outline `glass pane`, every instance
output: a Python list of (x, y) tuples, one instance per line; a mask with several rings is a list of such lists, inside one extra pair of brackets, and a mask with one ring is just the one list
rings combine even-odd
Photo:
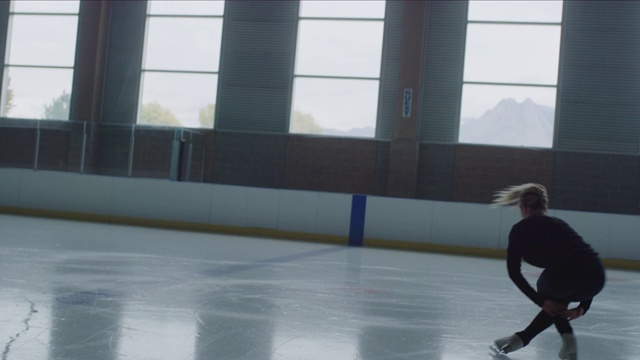
[(12, 1), (12, 12), (46, 13), (79, 13), (80, 0), (58, 0), (54, 1), (48, 0), (43, 1), (25, 0), (18, 0), (16, 1)]
[(463, 87), (460, 132), (459, 141), (465, 143), (491, 144), (498, 145), (542, 147), (551, 147), (553, 140), (556, 92), (556, 88), (549, 88), (518, 86), (492, 86), (467, 84)]
[(343, 136), (366, 137), (374, 137), (376, 121), (379, 82), (375, 80), (357, 80), (296, 78), (294, 82), (293, 105), (290, 132), (295, 133), (311, 133)]
[(495, 1), (473, 0), (469, 2), (468, 20), (491, 21), (506, 21), (529, 22), (544, 22), (559, 23), (562, 19), (562, 12), (563, 2), (558, 0), (550, 1), (507, 1), (503, 0)]
[(74, 66), (78, 16), (49, 16), (27, 15), (13, 15), (8, 50), (8, 64), (15, 65), (65, 66)]
[(157, 0), (149, 1), (149, 9), (148, 13), (154, 15), (196, 15), (219, 16), (223, 15), (224, 9), (224, 1), (221, 0), (217, 1), (206, 1), (202, 0), (192, 1), (177, 1)]
[(142, 79), (141, 107), (138, 119), (138, 124), (147, 124), (182, 127), (203, 127), (212, 128), (217, 89), (217, 75), (205, 74), (185, 74), (144, 72)]
[(40, 119), (54, 119), (67, 120), (69, 115), (69, 108), (73, 71), (65, 69), (14, 68), (9, 67), (5, 79), (8, 86), (3, 89), (2, 99), (4, 103), (2, 107), (2, 116), (17, 118)]
[(299, 24), (295, 74), (302, 75), (342, 76), (365, 77), (379, 77), (382, 51), (383, 21), (339, 21), (301, 20)]
[(552, 25), (503, 25), (469, 24), (467, 35), (464, 76), (464, 81), (497, 82), (531, 84), (555, 85), (557, 81), (560, 41), (560, 26)]
[(314, 1), (310, 0), (302, 0), (300, 3), (300, 17), (325, 17), (348, 18), (369, 18), (384, 19), (385, 11), (386, 2), (377, 0), (371, 1), (334, 1), (318, 0)]
[(222, 23), (222, 19), (178, 18), (149, 18), (144, 66), (145, 69), (204, 71), (218, 71), (220, 54)]

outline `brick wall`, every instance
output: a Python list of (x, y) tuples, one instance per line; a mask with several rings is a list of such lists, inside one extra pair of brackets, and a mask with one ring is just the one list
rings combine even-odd
[(81, 122), (76, 122), (72, 123), (69, 123), (68, 155), (67, 162), (67, 171), (72, 172), (79, 173), (84, 170), (82, 162), (86, 160), (86, 148), (82, 148), (87, 145), (84, 139), (85, 135), (87, 135), (87, 142), (88, 140), (89, 125), (87, 122), (87, 129), (85, 134), (85, 123)]
[(183, 156), (180, 181), (203, 182), (205, 177), (205, 173), (207, 170), (207, 162), (212, 159), (211, 151), (209, 150), (208, 143), (209, 139), (208, 134), (213, 131), (206, 131), (202, 132), (198, 130), (197, 132), (187, 131), (185, 134), (185, 146)]
[(202, 182), (213, 183), (214, 177), (213, 173), (214, 171), (215, 153), (216, 133), (212, 130), (201, 131), (205, 148), (204, 149), (202, 169), (203, 172), (202, 177)]
[[(415, 198), (445, 201), (490, 203), (495, 192), (507, 186), (529, 182), (539, 182), (548, 187), (551, 197), (551, 207), (559, 209), (634, 214), (640, 213), (640, 156), (633, 155), (600, 154), (539, 149), (513, 148), (463, 144), (443, 144), (421, 143), (417, 165)], [(182, 165), (182, 180), (248, 186), (389, 196), (391, 142), (381, 140), (231, 132), (199, 130), (187, 133)], [(131, 135), (131, 126), (101, 126), (95, 124), (87, 127), (87, 142), (84, 172), (112, 176), (128, 176)], [(40, 128), (38, 170), (79, 171), (82, 150), (83, 131), (78, 124), (57, 125), (47, 123)], [(132, 176), (169, 179), (174, 130), (137, 128), (134, 141)], [(0, 128), (0, 167), (34, 168), (37, 128), (31, 124), (20, 127), (13, 124)], [(193, 144), (189, 171), (187, 175), (188, 144)]]
[(375, 171), (373, 186), (373, 195), (382, 196), (387, 195), (388, 181), (388, 177), (390, 158), (390, 143), (387, 141), (377, 141), (376, 144)]
[(132, 176), (137, 177), (169, 179), (171, 163), (174, 134), (174, 130), (145, 128), (137, 128), (135, 132), (134, 153), (132, 171)]
[(557, 194), (553, 197), (553, 207), (563, 209), (577, 209), (585, 211), (595, 211), (621, 213), (637, 213), (639, 205), (640, 163), (640, 157), (630, 155), (596, 154), (557, 151), (555, 155), (554, 176), (554, 189)]
[(0, 166), (4, 167), (23, 168), (33, 168), (34, 166), (36, 139), (36, 129), (28, 128), (0, 128)]
[(452, 200), (456, 201), (490, 203), (495, 192), (507, 186), (531, 182), (541, 183), (548, 188), (550, 195), (555, 191), (552, 187), (553, 171), (553, 152), (549, 150), (524, 149), (460, 144), (456, 146), (454, 171)]
[(214, 183), (273, 188), (282, 188), (287, 136), (278, 134), (266, 134), (226, 132), (218, 132), (215, 139), (213, 179)]
[[(287, 148), (286, 169), (284, 187), (290, 189), (299, 189), (319, 191), (354, 193), (359, 194), (373, 194), (376, 175), (375, 167), (378, 150), (377, 142), (372, 140), (313, 137), (291, 135), (288, 140)], [(384, 149), (380, 150), (384, 155)], [(386, 176), (385, 173), (378, 176)]]
[(129, 165), (131, 138), (132, 130), (130, 126), (95, 126), (92, 129), (88, 146), (89, 157), (86, 163), (86, 173), (110, 176), (129, 176)]
[(40, 135), (38, 159), (37, 169), (41, 170), (62, 171), (67, 171), (68, 167), (70, 136), (70, 130), (50, 129), (40, 129)]
[(453, 181), (455, 154), (456, 147), (451, 144), (426, 144), (422, 143), (420, 149), (417, 182), (417, 190), (416, 197), (420, 199), (443, 200), (441, 201), (451, 200), (453, 188)]

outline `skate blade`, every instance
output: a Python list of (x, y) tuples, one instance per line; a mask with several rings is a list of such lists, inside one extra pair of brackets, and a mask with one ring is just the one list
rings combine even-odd
[(489, 347), (491, 351), (490, 355), (494, 358), (497, 359), (502, 359), (507, 360), (509, 359), (503, 351), (498, 348), (495, 344), (493, 344), (489, 346)]
[(505, 353), (494, 344), (493, 344), (489, 347), (495, 355), (505, 355)]

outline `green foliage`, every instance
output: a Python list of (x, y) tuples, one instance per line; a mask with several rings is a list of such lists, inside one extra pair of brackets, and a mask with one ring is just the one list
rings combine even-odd
[(215, 114), (215, 104), (208, 104), (205, 108), (200, 108), (199, 113), (199, 123), (201, 128), (213, 129), (213, 126)]
[(8, 116), (10, 112), (14, 105), (13, 102), (14, 97), (14, 93), (10, 86), (11, 86), (11, 78), (7, 76), (7, 88), (6, 93), (5, 116)]
[(139, 119), (138, 124), (143, 125), (170, 126), (168, 127), (183, 127), (183, 124), (181, 122), (169, 109), (165, 108), (157, 102), (154, 101), (143, 105), (141, 110)]
[(315, 134), (322, 134), (323, 130), (321, 126), (316, 123), (315, 119), (312, 114), (308, 113), (304, 113), (299, 111), (294, 111), (291, 121), (290, 133), (294, 133)]
[(8, 88), (7, 91), (6, 101), (5, 110), (5, 116), (9, 114), (14, 105), (13, 103), (14, 95), (13, 90), (10, 88)]
[(70, 100), (70, 94), (63, 90), (63, 92), (58, 98), (54, 98), (51, 104), (44, 106), (44, 110), (43, 119), (62, 120), (69, 120)]

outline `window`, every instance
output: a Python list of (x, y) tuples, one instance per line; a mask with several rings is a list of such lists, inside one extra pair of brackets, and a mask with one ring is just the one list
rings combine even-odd
[(459, 142), (513, 146), (551, 147), (553, 142), (554, 117), (559, 58), (562, 9), (562, 1), (480, 1), (472, 0), (469, 4), (468, 22), (461, 107)]
[(213, 128), (217, 88), (224, 6), (224, 1), (160, 1), (149, 1), (146, 28), (145, 50), (143, 60), (139, 111), (137, 124), (200, 128)]
[(4, 117), (36, 119), (47, 119), (68, 120), (75, 56), (75, 49), (78, 24), (79, 0), (71, 1), (12, 1), (10, 7), (8, 34), (0, 109), (0, 115)]
[(374, 137), (377, 113), (382, 50), (385, 5), (385, 1), (308, 1), (302, 0), (300, 6), (297, 45), (295, 64), (290, 132), (297, 133), (361, 137)]

